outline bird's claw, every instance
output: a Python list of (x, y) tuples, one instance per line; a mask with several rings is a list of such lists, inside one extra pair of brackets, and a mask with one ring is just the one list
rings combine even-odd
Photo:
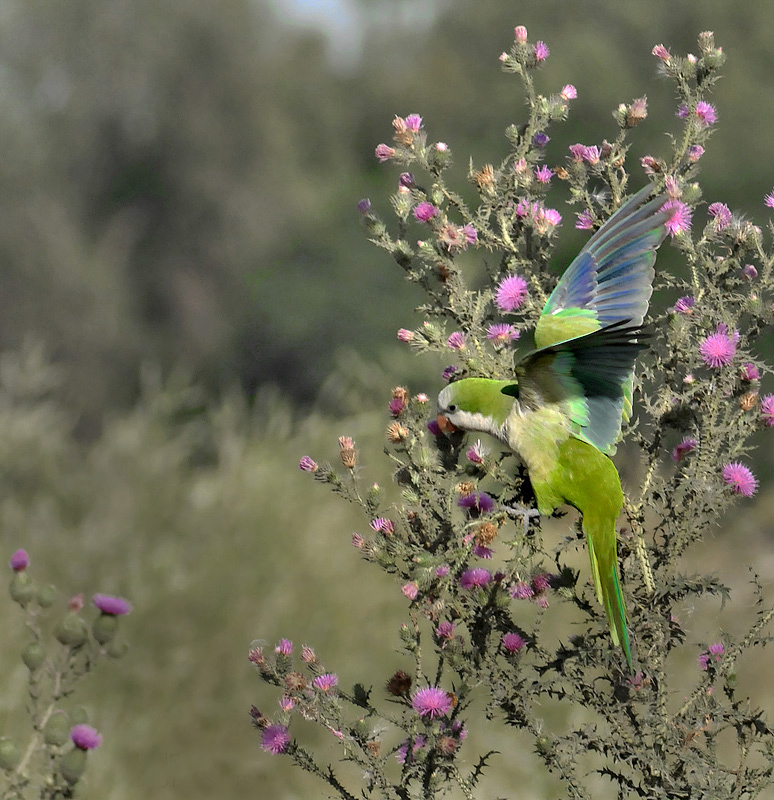
[(504, 504), (503, 508), (509, 517), (513, 519), (521, 519), (523, 526), (524, 536), (528, 535), (529, 531), (530, 521), (541, 516), (537, 508), (529, 508), (521, 504), (513, 504), (515, 505)]

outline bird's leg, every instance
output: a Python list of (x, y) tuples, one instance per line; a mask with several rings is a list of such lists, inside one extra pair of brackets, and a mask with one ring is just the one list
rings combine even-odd
[(524, 534), (526, 537), (529, 533), (530, 520), (539, 518), (540, 514), (537, 508), (530, 508), (520, 503), (506, 504), (502, 507), (510, 518), (522, 520)]

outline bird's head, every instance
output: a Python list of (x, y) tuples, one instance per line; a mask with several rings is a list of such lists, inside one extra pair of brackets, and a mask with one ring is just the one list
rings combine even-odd
[(515, 385), (513, 380), (505, 381), (477, 378), (468, 378), (449, 384), (439, 393), (437, 423), (441, 431), (448, 433), (458, 430), (487, 432), (498, 436), (513, 406), (514, 398), (503, 393), (502, 389)]

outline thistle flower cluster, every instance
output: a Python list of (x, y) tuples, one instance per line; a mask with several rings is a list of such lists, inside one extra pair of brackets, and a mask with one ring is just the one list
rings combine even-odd
[(0, 768), (4, 773), (5, 788), (2, 797), (20, 798), (35, 790), (41, 798), (71, 797), (86, 768), (87, 753), (101, 745), (102, 735), (87, 723), (88, 716), (84, 709), (70, 704), (69, 699), (81, 679), (95, 668), (105, 656), (115, 659), (121, 658), (127, 651), (127, 643), (119, 636), (120, 618), (132, 611), (130, 604), (123, 598), (96, 593), (91, 600), (98, 612), (89, 625), (83, 613), (85, 602), (82, 593), (72, 597), (62, 611), (56, 588), (51, 585), (37, 586), (29, 572), (30, 559), (26, 551), (21, 548), (12, 554), (9, 563), (12, 572), (9, 588), (10, 597), (23, 611), (30, 640), (21, 653), (21, 658), (28, 671), (30, 731), (0, 737)]
[[(568, 187), (578, 229), (595, 230), (647, 179), (667, 196), (669, 247), (681, 267), (672, 272), (660, 257), (654, 289), (652, 348), (639, 360), (636, 412), (625, 426), (624, 438), (637, 450), (643, 479), (625, 497), (620, 554), (622, 581), (638, 670), (631, 676), (611, 643), (606, 619), (587, 581), (570, 564), (581, 538), (577, 529), (556, 548), (544, 541), (526, 477), (513, 453), (439, 429), (425, 395), (398, 386), (385, 404), (385, 441), (402, 501), (386, 508), (378, 484), (367, 485), (351, 439), (340, 439), (343, 471), (304, 455), (298, 466), (363, 510), (365, 523), (350, 539), (364, 558), (396, 578), (396, 598), (406, 603), (409, 621), (398, 630), (406, 666), (383, 678), (384, 691), (336, 688), (335, 701), (312, 684), (327, 671), (316, 663), (297, 679), (285, 650), (254, 648), (250, 657), (264, 679), (283, 690), (280, 710), (270, 717), (254, 712), (264, 751), (287, 755), (328, 782), (341, 797), (353, 797), (329, 766), (319, 765), (293, 738), (292, 714), (325, 725), (365, 774), (365, 791), (380, 796), (435, 796), (456, 787), (472, 798), (489, 757), (465, 753), (462, 731), (485, 722), (472, 716), (471, 703), (484, 697), (487, 718), (496, 717), (532, 736), (536, 753), (575, 799), (589, 796), (587, 751), (601, 754), (600, 772), (614, 783), (620, 796), (756, 796), (774, 775), (774, 738), (761, 710), (737, 697), (736, 665), (750, 647), (768, 644), (767, 626), (774, 615), (756, 576), (752, 582), (758, 603), (754, 619), (738, 638), (715, 629), (705, 636), (680, 619), (681, 604), (730, 594), (718, 577), (687, 573), (681, 559), (737, 500), (748, 501), (760, 485), (749, 464), (751, 441), (774, 426), (774, 393), (761, 395), (774, 381), (756, 346), (759, 335), (774, 322), (774, 250), (760, 228), (714, 197), (707, 205), (697, 178), (701, 160), (719, 113), (708, 97), (725, 57), (710, 32), (699, 34), (697, 55), (677, 56), (661, 45), (652, 48), (658, 70), (675, 83), (673, 151), (633, 157), (629, 136), (648, 119), (645, 95), (617, 106), (608, 138), (573, 145), (564, 154), (551, 148), (551, 127), (565, 120), (578, 93), (570, 83), (549, 96), (537, 93), (535, 72), (550, 56), (549, 47), (518, 26), (511, 49), (500, 56), (502, 68), (521, 77), (527, 102), (526, 119), (506, 131), (511, 150), (501, 163), (471, 166), (467, 176), (479, 200), (472, 208), (447, 184), (451, 148), (430, 138), (425, 120), (416, 114), (394, 118), (392, 143), (376, 147), (378, 161), (402, 169), (392, 201), (396, 223), (386, 224), (365, 200), (358, 205), (369, 235), (427, 295), (419, 328), (398, 330), (398, 339), (416, 351), (442, 353), (452, 362), (423, 389), (466, 376), (505, 377), (514, 371), (513, 341), (533, 326), (557, 279), (548, 265), (562, 219), (548, 195), (555, 179)], [(544, 699), (563, 703), (576, 723), (550, 724), (540, 716)], [(720, 754), (715, 740), (727, 730), (735, 733), (736, 748)], [(774, 192), (760, 206), (774, 207)]]

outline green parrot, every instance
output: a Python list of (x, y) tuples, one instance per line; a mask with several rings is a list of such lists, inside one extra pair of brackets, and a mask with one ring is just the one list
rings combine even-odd
[(667, 199), (662, 195), (651, 199), (653, 187), (647, 186), (623, 205), (592, 237), (563, 274), (542, 311), (535, 332), (536, 349), (517, 362), (514, 377), (503, 380), (468, 378), (447, 385), (438, 396), (438, 425), (443, 432), (457, 430), (486, 432), (496, 437), (519, 456), (527, 468), (540, 515), (549, 515), (561, 504), (570, 504), (581, 513), (597, 598), (605, 610), (614, 644), (623, 648), (630, 671), (633, 665), (617, 558), (616, 521), (624, 502), (619, 476), (610, 457), (620, 436), (622, 421), (630, 416), (634, 360), (645, 346), (641, 329), (652, 291), (656, 250), (665, 238), (670, 212), (661, 209)]

